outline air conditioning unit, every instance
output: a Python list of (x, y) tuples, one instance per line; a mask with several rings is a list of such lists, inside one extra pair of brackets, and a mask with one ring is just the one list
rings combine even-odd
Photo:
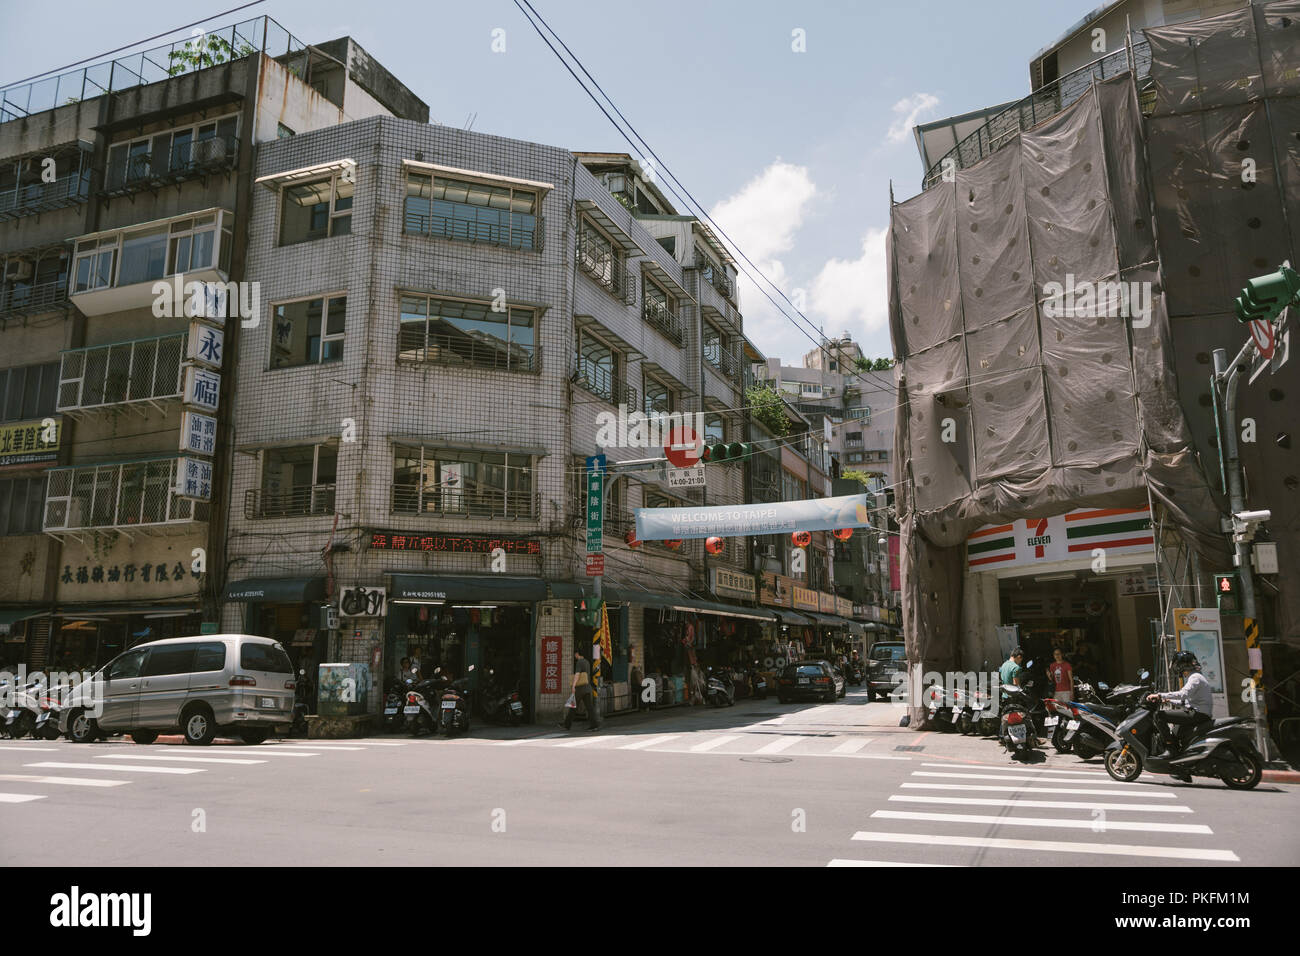
[(773, 544), (768, 544), (764, 546), (763, 551), (764, 556), (768, 558), (777, 558), (777, 547)]
[(34, 275), (34, 264), (28, 261), (19, 259), (6, 263), (4, 277), (6, 281), (21, 281), (29, 279)]

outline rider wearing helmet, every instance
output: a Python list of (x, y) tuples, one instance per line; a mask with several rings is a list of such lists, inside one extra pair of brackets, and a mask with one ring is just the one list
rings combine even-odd
[(1181, 704), (1186, 708), (1185, 712), (1173, 711), (1163, 711), (1158, 714), (1168, 726), (1162, 726), (1160, 720), (1156, 721), (1171, 758), (1182, 751), (1200, 726), (1213, 720), (1213, 694), (1211, 686), (1200, 670), (1200, 666), (1194, 654), (1188, 651), (1181, 651), (1173, 657), (1174, 670), (1185, 680), (1182, 688), (1177, 691), (1147, 695), (1148, 702), (1169, 701)]

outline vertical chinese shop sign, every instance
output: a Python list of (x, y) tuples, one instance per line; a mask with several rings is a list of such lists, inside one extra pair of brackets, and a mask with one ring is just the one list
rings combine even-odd
[(542, 636), (541, 641), (541, 690), (543, 694), (557, 694), (561, 692), (561, 662), (560, 662), (562, 638), (558, 636)]

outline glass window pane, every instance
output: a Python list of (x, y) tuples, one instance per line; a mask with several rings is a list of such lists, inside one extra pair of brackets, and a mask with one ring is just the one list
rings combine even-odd
[(126, 285), (139, 282), (156, 280), (166, 274), (165, 265), (165, 255), (167, 243), (167, 229), (139, 233), (124, 235), (122, 246), (122, 262), (119, 285)]
[(343, 333), (345, 325), (346, 297), (334, 297), (329, 300), (327, 312), (327, 326), (326, 333), (331, 335)]

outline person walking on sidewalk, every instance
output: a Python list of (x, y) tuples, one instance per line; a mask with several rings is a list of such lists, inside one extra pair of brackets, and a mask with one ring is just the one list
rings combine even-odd
[[(590, 676), (590, 665), (580, 652), (574, 650), (574, 671), (571, 686), (571, 691), (578, 705), (586, 707), (589, 723), (589, 731), (599, 730), (600, 726), (600, 718), (598, 701), (592, 691)], [(570, 730), (576, 708), (566, 708), (564, 723), (564, 730)]]

